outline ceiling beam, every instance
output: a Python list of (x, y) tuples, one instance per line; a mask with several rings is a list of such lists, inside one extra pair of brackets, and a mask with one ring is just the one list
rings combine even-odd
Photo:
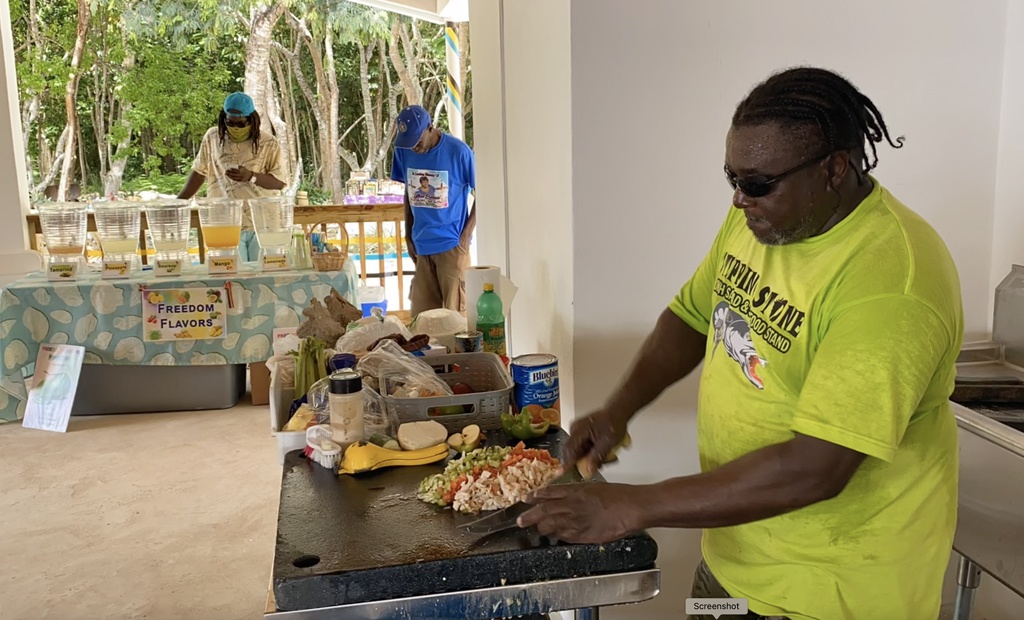
[(468, 21), (468, 0), (350, 0), (356, 3), (405, 15), (429, 22), (441, 24), (447, 21), (459, 22)]

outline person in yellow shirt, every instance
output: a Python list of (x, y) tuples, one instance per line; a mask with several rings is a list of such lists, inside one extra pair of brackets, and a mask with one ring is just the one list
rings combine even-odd
[(872, 173), (878, 162), (876, 145), (885, 141), (897, 148), (876, 105), (841, 75), (817, 68), (798, 68), (777, 73), (755, 87), (736, 109), (726, 141), (725, 175), (734, 192), (733, 203), (707, 256), (660, 317), (620, 386), (601, 409), (573, 424), (564, 464), (599, 464), (625, 435), (629, 420), (673, 384), (701, 365), (697, 427), (701, 473), (649, 485), (589, 484), (552, 487), (538, 492), (519, 524), (569, 542), (605, 542), (648, 527), (702, 528), (702, 560), (694, 577), (691, 598), (747, 598), (751, 618), (789, 618), (793, 620), (935, 620), (940, 608), (943, 575), (949, 560), (956, 521), (958, 461), (956, 422), (949, 403), (964, 326), (958, 270), (941, 238), (924, 219), (903, 204)]
[[(234, 92), (226, 97), (216, 125), (210, 128), (205, 134), (185, 185), (177, 197), (181, 199), (190, 199), (207, 183), (207, 197), (227, 197), (246, 200), (252, 198), (280, 195), (288, 176), (280, 143), (271, 131), (263, 130), (260, 116), (249, 96), (241, 92)], [(250, 206), (245, 203), (239, 252), (242, 262), (259, 260), (259, 244), (255, 235)]]

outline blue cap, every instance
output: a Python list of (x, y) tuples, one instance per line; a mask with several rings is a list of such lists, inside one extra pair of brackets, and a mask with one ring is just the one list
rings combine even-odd
[(397, 134), (395, 140), (395, 148), (412, 149), (419, 141), (422, 134), (431, 124), (430, 114), (421, 106), (413, 105), (402, 110), (397, 117)]
[(256, 110), (252, 98), (242, 92), (234, 92), (225, 99), (223, 109), (226, 114), (232, 115), (249, 116)]

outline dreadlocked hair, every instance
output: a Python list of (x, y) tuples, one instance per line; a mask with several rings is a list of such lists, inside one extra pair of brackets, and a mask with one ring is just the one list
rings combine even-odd
[[(788, 128), (817, 128), (830, 153), (841, 150), (851, 150), (860, 158), (862, 169), (855, 168), (859, 179), (878, 165), (876, 144), (885, 140), (894, 148), (902, 148), (904, 140), (903, 136), (893, 140), (879, 110), (872, 101), (847, 80), (836, 73), (822, 69), (801, 67), (791, 69), (775, 74), (754, 88), (737, 107), (732, 120), (733, 126), (751, 126), (774, 122)], [(870, 146), (872, 158), (869, 162), (866, 154), (865, 143)]]
[[(254, 110), (248, 117), (251, 128), (252, 149), (254, 155), (258, 153), (260, 142), (260, 128), (261, 124), (259, 114)], [(227, 133), (227, 126), (226, 122), (227, 114), (221, 109), (218, 118), (218, 132), (220, 144), (223, 146)]]

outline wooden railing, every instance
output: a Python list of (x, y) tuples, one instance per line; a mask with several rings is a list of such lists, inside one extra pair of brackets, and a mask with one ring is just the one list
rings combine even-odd
[[(398, 296), (396, 308), (390, 303), (389, 314), (394, 314), (404, 319), (410, 318), (406, 302), (406, 275), (413, 275), (403, 270), (404, 240), (404, 205), (390, 205), (339, 205), (299, 206), (295, 208), (294, 223), (302, 226), (307, 233), (316, 230), (327, 232), (329, 225), (334, 224), (347, 229), (347, 224), (357, 224), (358, 229), (355, 235), (349, 232), (350, 258), (356, 248), (359, 262), (357, 269), (362, 281), (378, 280), (381, 287), (385, 286), (385, 278), (397, 275)], [(39, 251), (37, 240), (42, 233), (38, 215), (33, 213), (26, 217), (31, 249)], [(398, 267), (392, 272), (386, 272), (384, 245), (395, 243)], [(200, 258), (204, 260), (204, 242), (197, 210), (193, 208), (191, 226), (198, 230)], [(146, 221), (143, 215), (140, 236), (140, 249), (144, 263), (147, 253), (145, 232)], [(367, 261), (367, 246), (376, 242), (378, 249), (376, 261)], [(394, 224), (394, 236), (384, 236), (384, 224)], [(90, 212), (88, 222), (88, 231), (96, 232), (95, 220)], [(367, 224), (376, 224), (374, 236), (367, 236)], [(376, 273), (369, 273), (376, 266)]]
[[(349, 236), (350, 258), (353, 253), (350, 248), (357, 249), (359, 260), (358, 271), (363, 282), (378, 280), (380, 286), (385, 287), (385, 279), (391, 275), (397, 276), (398, 290), (397, 310), (389, 303), (389, 314), (394, 314), (404, 319), (410, 318), (406, 303), (406, 275), (411, 275), (403, 270), (403, 256), (406, 250), (404, 243), (404, 206), (400, 204), (383, 205), (337, 205), (297, 206), (295, 210), (295, 223), (302, 226), (308, 232), (315, 230), (326, 232), (329, 225), (334, 224), (344, 228), (348, 224), (358, 224), (357, 234)], [(397, 267), (393, 274), (386, 271), (384, 246), (391, 241), (396, 245)], [(376, 261), (369, 261), (367, 257), (367, 246), (375, 241), (378, 249)], [(394, 236), (385, 236), (384, 231), (385, 224), (394, 224)], [(367, 224), (375, 224), (375, 236), (367, 236)], [(376, 262), (376, 273), (369, 275)]]

